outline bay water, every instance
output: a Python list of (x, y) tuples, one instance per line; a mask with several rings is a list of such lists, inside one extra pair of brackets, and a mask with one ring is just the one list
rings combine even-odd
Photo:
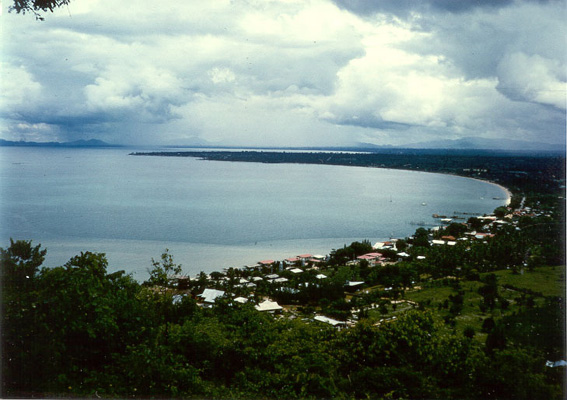
[(57, 266), (83, 251), (104, 252), (109, 260), (109, 271), (124, 270), (139, 280), (145, 280), (153, 258), (158, 259), (166, 247), (189, 275), (245, 265), (266, 259), (281, 259), (307, 253), (324, 255), (355, 240), (379, 241), (411, 235), (420, 226), (430, 227), (439, 223), (431, 214), (453, 215), (458, 211), (466, 219), (472, 214), (485, 214), (506, 203), (507, 192), (497, 185), (455, 176), (411, 171), (324, 165), (240, 163), (201, 160), (187, 157), (146, 157), (128, 155), (140, 149), (110, 148), (48, 148), (0, 147), (0, 247), (8, 247), (10, 238), (32, 240), (48, 249), (45, 266)]

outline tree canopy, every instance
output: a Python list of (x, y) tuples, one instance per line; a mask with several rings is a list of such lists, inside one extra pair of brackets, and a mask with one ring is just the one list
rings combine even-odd
[[(289, 398), (439, 398), (479, 399), (498, 394), (497, 398), (561, 398), (561, 372), (542, 366), (546, 357), (560, 357), (562, 343), (560, 326), (563, 303), (550, 299), (541, 307), (534, 303), (522, 312), (494, 322), (487, 318), (477, 336), (471, 328), (464, 334), (453, 329), (433, 308), (408, 310), (397, 314), (398, 318), (379, 324), (362, 315), (355, 325), (341, 330), (303, 318), (276, 318), (256, 310), (252, 304), (239, 304), (226, 297), (210, 308), (199, 307), (193, 298), (167, 283), (167, 274), (180, 270), (166, 250), (159, 261), (153, 260), (148, 282), (140, 284), (123, 272), (107, 273), (108, 263), (104, 254), (83, 252), (59, 267), (42, 267), (45, 250), (27, 241), (11, 241), (8, 249), (0, 249), (3, 278), (2, 395), (42, 397), (51, 394), (94, 397)], [(365, 269), (343, 265), (317, 289), (314, 277), (308, 293), (318, 300), (321, 311), (338, 318), (351, 308), (344, 300), (343, 279), (360, 277)], [(373, 270), (366, 278), (389, 285), (409, 286), (417, 276), (411, 262), (405, 262)], [(479, 291), (484, 298), (499, 298), (496, 276), (487, 274)], [(386, 308), (379, 291), (352, 296), (351, 303), (378, 302)], [(462, 305), (463, 290), (449, 300)], [(353, 254), (367, 249), (355, 243)], [(203, 277), (206, 285), (214, 282)], [(482, 334), (487, 340), (476, 340)], [(540, 334), (543, 340), (533, 342)]]
[(24, 14), (29, 13), (33, 13), (38, 20), (44, 20), (44, 18), (41, 14), (41, 12), (53, 12), (57, 8), (69, 4), (71, 0), (14, 0), (14, 4), (8, 9), (11, 11), (16, 11), (16, 13), (20, 13)]

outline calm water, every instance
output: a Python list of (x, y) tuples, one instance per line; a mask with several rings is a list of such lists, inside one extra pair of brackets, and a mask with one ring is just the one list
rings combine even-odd
[(138, 279), (145, 279), (151, 258), (158, 258), (165, 248), (169, 248), (186, 273), (193, 275), (202, 270), (208, 272), (232, 266), (237, 267), (269, 258), (280, 259), (304, 253), (323, 254), (352, 241), (367, 239), (374, 241), (410, 235), (417, 229), (416, 223), (435, 224), (432, 213), (451, 215), (455, 212), (487, 213), (504, 204), (505, 191), (496, 185), (464, 178), (437, 174), (368, 168), (312, 165), (236, 163), (197, 160), (193, 158), (141, 157), (127, 156), (133, 149), (86, 149), (0, 148), (0, 232), (1, 246), (7, 246), (9, 238), (30, 239), (48, 249), (47, 266), (60, 265), (79, 252), (88, 250), (107, 253), (111, 270), (124, 269)]

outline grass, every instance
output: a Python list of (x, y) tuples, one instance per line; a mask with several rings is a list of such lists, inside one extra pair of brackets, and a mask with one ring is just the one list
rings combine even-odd
[(526, 271), (522, 274), (514, 274), (509, 270), (504, 270), (495, 272), (498, 278), (499, 285), (509, 284), (515, 287), (541, 293), (545, 296), (564, 296), (566, 288), (565, 283), (565, 266), (548, 266), (536, 268), (534, 271)]
[[(460, 314), (456, 316), (453, 329), (458, 332), (462, 332), (465, 328), (470, 327), (474, 329), (476, 333), (475, 338), (483, 343), (487, 335), (480, 332), (484, 319), (491, 317), (497, 320), (504, 316), (525, 311), (516, 301), (523, 293), (517, 290), (506, 289), (502, 285), (510, 285), (518, 289), (526, 289), (534, 293), (539, 293), (543, 296), (565, 296), (565, 266), (547, 266), (537, 268), (533, 271), (526, 271), (522, 274), (514, 274), (509, 270), (497, 271), (493, 273), (498, 277), (499, 295), (510, 302), (507, 309), (503, 310), (497, 305), (494, 309), (482, 312), (479, 306), (483, 299), (478, 290), (484, 283), (476, 281), (460, 281), (460, 287), (464, 294), (463, 306)], [(452, 281), (441, 279), (436, 281), (432, 281), (418, 290), (410, 290), (405, 293), (404, 299), (423, 304), (427, 308), (436, 310), (442, 318), (449, 315), (449, 309), (451, 301), (446, 302), (451, 295), (456, 295), (457, 291), (453, 286)], [(389, 304), (387, 314), (381, 314), (378, 309), (370, 310), (369, 317), (374, 320), (389, 318), (414, 307), (408, 304), (398, 304), (395, 311)], [(533, 295), (536, 305), (542, 305), (545, 301), (544, 297)], [(443, 306), (448, 303), (447, 309)]]

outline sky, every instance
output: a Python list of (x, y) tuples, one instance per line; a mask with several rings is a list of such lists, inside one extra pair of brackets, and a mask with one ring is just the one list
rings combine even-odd
[(95, 138), (115, 144), (148, 145), (309, 146), (348, 146), (363, 143), (393, 146), (446, 139), (477, 138), (531, 141), (565, 146), (566, 122), (566, 0), (379, 0), (266, 0), (158, 1), (74, 0), (38, 22), (33, 15), (8, 12), (9, 0), (2, 4), (1, 29), (0, 138), (5, 140), (66, 141)]

